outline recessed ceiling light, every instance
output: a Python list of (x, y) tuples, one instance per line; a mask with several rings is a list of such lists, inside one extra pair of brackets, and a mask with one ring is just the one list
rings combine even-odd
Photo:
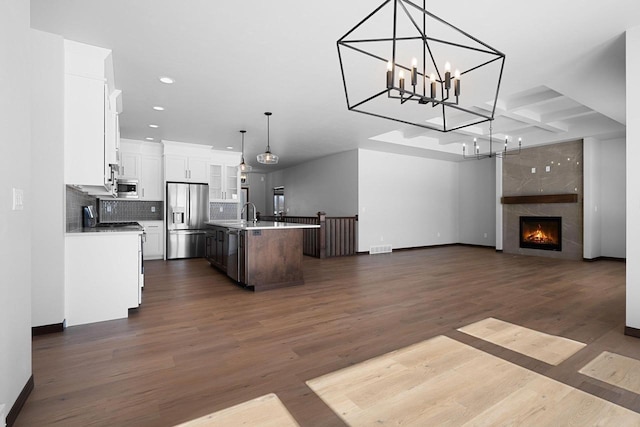
[(176, 81), (174, 79), (166, 76), (162, 76), (158, 79), (163, 83), (168, 84), (172, 84)]
[(164, 107), (158, 106), (154, 106), (153, 109), (157, 111), (164, 111)]
[(227, 146), (226, 148), (230, 150), (234, 149), (234, 147), (232, 146)]
[(154, 129), (159, 127), (159, 125), (153, 124), (152, 124), (147, 125), (151, 128), (155, 128)]
[(145, 139), (149, 141), (153, 141), (155, 139), (151, 137), (146, 137)]

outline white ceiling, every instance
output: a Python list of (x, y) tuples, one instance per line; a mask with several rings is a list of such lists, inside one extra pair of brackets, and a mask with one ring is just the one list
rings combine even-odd
[[(266, 146), (266, 111), (271, 111), (271, 150), (282, 159), (277, 168), (288, 167), (311, 159), (359, 147), (438, 158), (460, 159), (461, 144), (478, 137), (484, 151), (487, 147), (488, 125), (445, 134), (347, 111), (335, 42), (380, 4), (381, 0), (330, 0), (309, 2), (296, 0), (253, 0), (231, 1), (196, 0), (31, 0), (31, 26), (73, 40), (112, 49), (117, 87), (123, 91), (123, 111), (120, 118), (122, 138), (143, 140), (147, 137), (208, 145), (224, 151), (228, 145), (240, 151), (240, 129), (246, 129), (245, 159), (256, 167), (255, 157)], [(522, 137), (524, 146), (569, 140), (589, 135), (607, 139), (625, 135), (625, 92), (624, 31), (640, 24), (640, 3), (636, 0), (540, 0), (534, 3), (509, 0), (429, 0), (426, 9), (506, 54), (506, 62), (493, 132), (497, 139)], [(157, 77), (167, 75), (177, 80), (173, 85), (163, 85)], [(474, 108), (491, 109), (486, 103), (477, 103)], [(154, 104), (167, 108), (162, 112), (153, 111)], [(148, 128), (151, 123), (160, 125), (158, 129)]]

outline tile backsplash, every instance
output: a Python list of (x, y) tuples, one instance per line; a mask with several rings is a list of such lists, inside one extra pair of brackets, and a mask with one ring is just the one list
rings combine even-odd
[(161, 201), (139, 201), (115, 199), (98, 199), (99, 203), (98, 209), (99, 221), (102, 223), (119, 222), (136, 221), (142, 221), (163, 220), (163, 209), (164, 203)]
[(233, 220), (239, 218), (238, 211), (238, 203), (211, 202), (210, 203), (210, 220)]
[(83, 227), (83, 216), (82, 207), (90, 205), (97, 206), (97, 197), (91, 196), (77, 188), (69, 185), (66, 185), (66, 230), (67, 232), (79, 229)]

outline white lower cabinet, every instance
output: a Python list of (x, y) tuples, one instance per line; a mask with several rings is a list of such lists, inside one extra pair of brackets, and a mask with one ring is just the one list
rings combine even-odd
[(144, 227), (145, 233), (143, 248), (143, 256), (144, 260), (163, 259), (164, 255), (163, 234), (163, 221), (138, 221)]
[(128, 317), (128, 309), (138, 307), (140, 302), (140, 261), (139, 256), (140, 234), (132, 232), (95, 232), (93, 233), (68, 233), (65, 238), (65, 315), (67, 326), (72, 326)]

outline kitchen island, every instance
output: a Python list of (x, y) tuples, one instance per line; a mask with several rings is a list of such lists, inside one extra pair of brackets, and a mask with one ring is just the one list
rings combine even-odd
[(207, 223), (210, 230), (206, 238), (206, 259), (214, 266), (227, 273), (230, 278), (239, 284), (256, 291), (304, 284), (302, 267), (303, 259), (303, 228), (319, 228), (319, 225), (258, 221), (211, 221)]

